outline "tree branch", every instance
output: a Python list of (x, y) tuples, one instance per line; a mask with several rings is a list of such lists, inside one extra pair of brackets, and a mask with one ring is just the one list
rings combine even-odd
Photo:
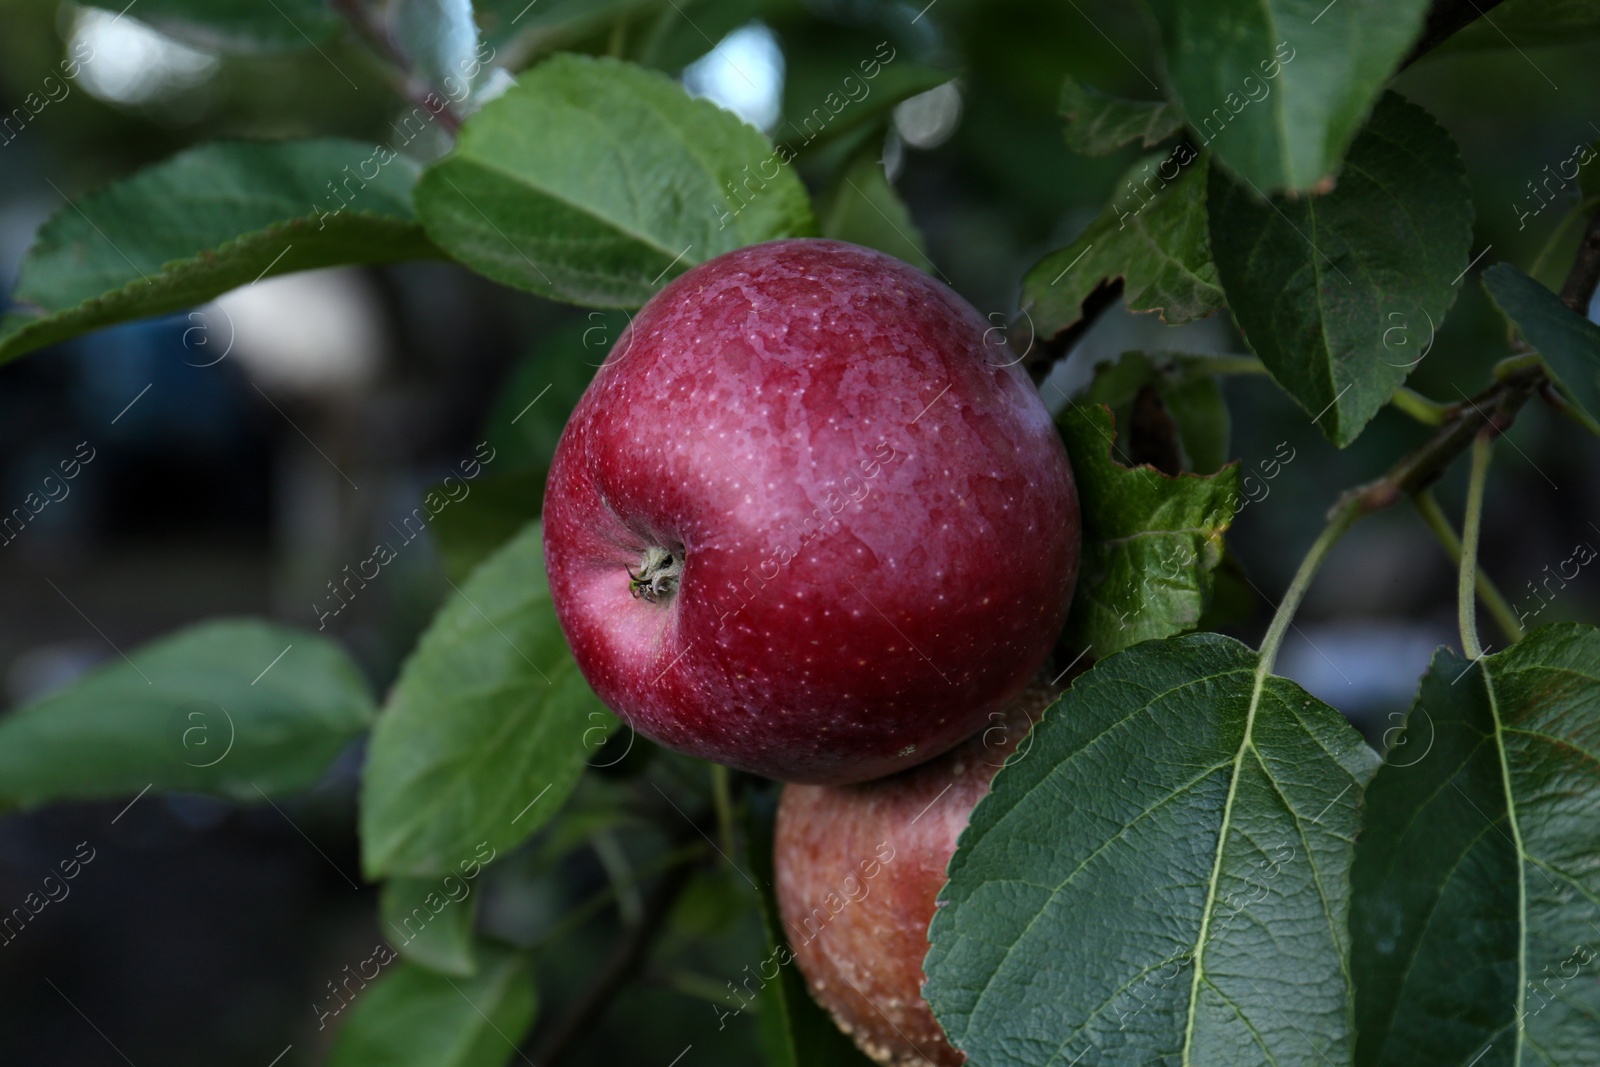
[(1561, 289), (1560, 296), (1567, 306), (1581, 316), (1587, 318), (1588, 309), (1600, 280), (1600, 208), (1591, 218), (1577, 249), (1573, 266)]
[(1022, 362), (1036, 385), (1042, 383), (1056, 363), (1067, 356), (1103, 313), (1116, 303), (1123, 293), (1124, 281), (1121, 277), (1105, 281), (1095, 288), (1081, 304), (1082, 318), (1050, 338), (1039, 340), (1024, 358)]

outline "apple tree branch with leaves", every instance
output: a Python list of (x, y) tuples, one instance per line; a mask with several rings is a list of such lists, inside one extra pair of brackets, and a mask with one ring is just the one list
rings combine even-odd
[[(822, 1064), (1567, 1065), (1600, 1064), (1600, 631), (1577, 621), (1530, 626), (1479, 554), (1497, 507), (1488, 474), (1514, 424), (1536, 419), (1587, 463), (1600, 430), (1600, 169), (1586, 135), (1561, 169), (1564, 219), (1536, 261), (1502, 260), (1475, 235), (1474, 175), (1447, 125), (1395, 86), (1403, 71), (1450, 51), (1600, 34), (1596, 12), (1556, 0), (1146, 1), (1147, 73), (1102, 30), (1106, 66), (1055, 71), (1064, 144), (1078, 157), (1131, 160), (1098, 211), (1036, 241), (1004, 314), (959, 297), (901, 189), (908, 123), (964, 84), (946, 33), (988, 17), (957, 0), (861, 15), (844, 44), (791, 71), (781, 118), (760, 129), (672, 77), (687, 25), (698, 49), (754, 17), (790, 26), (803, 4), (142, 0), (134, 15), (175, 36), (224, 50), (282, 49), (361, 56), (400, 116), (383, 144), (336, 136), (212, 141), (63, 201), (32, 241), (0, 327), (4, 362), (118, 323), (187, 310), (270, 277), (331, 266), (433, 261), (584, 312), (580, 359), (489, 416), (482, 448), (425, 505), (450, 590), (384, 692), (327, 627), (332, 600), (301, 619), (204, 621), (113, 658), (69, 686), (0, 717), (0, 810), (183, 791), (261, 806), (299, 795), (358, 744), (360, 880), (375, 887), (382, 942), (357, 970), (317, 986), (290, 1062), (445, 1067), (575, 1062), (618, 1004), (649, 985), (693, 1001), (707, 1033), (630, 1062)], [(1411, 509), (1457, 569), (1458, 644), (1436, 651), (1403, 723), (1374, 739), (1278, 669), (1303, 601), (1347, 532), (1390, 508)], [(1410, 423), (1356, 485), (1326, 486), (1321, 534), (1281, 545), (1286, 583), (1234, 553), (1229, 528), (1306, 449), (1351, 447), (1382, 411)], [(1275, 385), (1321, 439), (1263, 457), (1234, 451), (1229, 410), (1240, 380)], [(508, 886), (559, 886), (563, 861), (584, 848), (600, 857), (608, 883), (554, 910), (541, 938), (518, 941), (496, 927)], [(1504, 349), (1488, 375), (1435, 398), (1406, 384), (1466, 329)], [(1090, 342), (1126, 311), (1172, 326), (1172, 340), (1110, 358)], [(696, 935), (741, 920), (756, 932), (744, 950), (675, 965)], [(545, 440), (535, 463), (513, 475), (493, 462), (531, 410)], [(1235, 352), (1185, 349), (1200, 319), (1236, 328)], [(603, 953), (564, 959), (561, 938), (595, 923), (611, 933)], [(1455, 304), (1479, 285), (1500, 315), (1462, 325)], [(1466, 473), (1465, 508), (1453, 517), (1434, 491), (1450, 471)], [(1223, 609), (1230, 594), (1265, 607), (1258, 632)], [(1095, 86), (1119, 62), (1142, 99)], [(385, 541), (354, 572), (381, 582)]]

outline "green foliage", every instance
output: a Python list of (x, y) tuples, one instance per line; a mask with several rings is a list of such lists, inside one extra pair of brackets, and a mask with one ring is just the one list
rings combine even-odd
[(889, 181), (877, 149), (870, 147), (868, 151), (861, 152), (845, 167), (819, 209), (822, 236), (848, 241), (885, 252), (927, 271), (932, 267), (923, 242), (906, 206)]
[(802, 185), (765, 138), (714, 104), (694, 99), (662, 75), (612, 60), (559, 56), (524, 74), (517, 86), (469, 119), (452, 154), (427, 169), (417, 189), (418, 211), (430, 236), (452, 255), (490, 278), (556, 299), (600, 307), (637, 307), (673, 277), (694, 265), (748, 243), (813, 232), (815, 226)]
[(1196, 626), (1210, 594), (1211, 574), (1222, 557), (1222, 535), (1231, 523), (1238, 503), (1239, 469), (1232, 465), (1211, 476), (1164, 474), (1150, 466), (1124, 464), (1111, 413), (1098, 403), (1087, 406), (1073, 404), (1057, 419), (1072, 461), (1083, 520), (1083, 548), (1071, 614), (1064, 639), (1070, 656), (1086, 648), (1099, 660), (1146, 640), (1180, 634)]
[(403, 957), (441, 974), (467, 976), (474, 975), (479, 967), (475, 952), (474, 925), (479, 903), (474, 882), (463, 871), (432, 878), (396, 878), (384, 884), (380, 905), (381, 929)]
[(486, 39), (500, 47), (518, 38), (532, 38), (539, 50), (570, 45), (589, 34), (612, 27), (620, 20), (648, 13), (652, 14), (665, 7), (664, 0), (544, 0), (531, 4), (526, 0), (475, 0), (474, 5), (477, 21)]
[(432, 529), (446, 576), (458, 584), (466, 581), (475, 568), (540, 516), (547, 470), (540, 468), (510, 473), (483, 476), (472, 484), (470, 495), (435, 517)]
[(1510, 0), (1493, 8), (1492, 20), (1482, 19), (1470, 24), (1448, 42), (1449, 49), (1505, 49), (1523, 47), (1567, 45), (1600, 36), (1600, 9), (1588, 0)]
[[(514, 909), (479, 908), (485, 866), (520, 848), (493, 876), (542, 927), (520, 944), (632, 935), (644, 884), (667, 885), (702, 845), (658, 780), (726, 819), (706, 855), (733, 835), (738, 804), (766, 937), (761, 960), (695, 953), (736, 927), (753, 939), (747, 887), (731, 867), (690, 877), (635, 969), (720, 1004), (722, 979), (749, 962), (765, 982), (753, 1015), (770, 1062), (786, 1067), (866, 1063), (814, 1001), (786, 943), (772, 886), (772, 790), (738, 777), (714, 791), (697, 763), (628, 737), (600, 753), (618, 723), (586, 686), (555, 622), (537, 524), (547, 469), (571, 412), (638, 307), (691, 266), (754, 242), (818, 233), (876, 248), (932, 271), (923, 239), (882, 162), (900, 102), (959, 78), (966, 123), (947, 146), (902, 155), (920, 208), (940, 212), (941, 248), (1040, 248), (1053, 225), (1083, 228), (1026, 272), (1019, 301), (1050, 368), (1111, 304), (1185, 325), (1226, 308), (1256, 357), (1132, 351), (1092, 369), (1057, 419), (1077, 476), (1084, 545), (1073, 609), (1056, 649), (1091, 662), (995, 780), (951, 862), (926, 961), (929, 1001), (971, 1063), (1511, 1067), (1600, 1063), (1600, 632), (1562, 624), (1475, 661), (1441, 649), (1383, 766), (1335, 710), (1270, 671), (1278, 641), (1340, 520), (1318, 542), (1262, 652), (1197, 628), (1248, 623), (1259, 596), (1224, 540), (1250, 481), (1231, 459), (1230, 432), (1263, 411), (1230, 412), (1217, 376), (1265, 371), (1338, 448), (1354, 442), (1430, 348), (1469, 268), (1476, 196), (1490, 203), (1503, 173), (1476, 184), (1441, 123), (1388, 88), (1422, 36), (1466, 10), (1424, 0), (1148, 0), (1147, 40), (1113, 8), (1056, 12), (1096, 38), (1080, 49), (1053, 15), (1016, 5), (801, 4), (796, 0), (141, 0), (131, 15), (193, 45), (236, 54), (366, 48), (362, 96), (387, 111), (434, 88), (468, 116), (451, 152), (427, 166), (361, 140), (203, 143), (59, 206), (25, 259), (0, 329), (0, 361), (112, 324), (187, 309), (262, 278), (315, 267), (441, 258), (508, 286), (506, 323), (556, 323), (516, 364), (482, 428), (504, 457), (432, 524), (448, 595), (377, 713), (365, 678), (333, 641), (262, 622), (207, 622), (115, 658), (68, 687), (0, 718), (0, 809), (184, 789), (251, 803), (310, 787), (374, 720), (359, 810), (363, 870), (382, 886), (381, 976), (350, 1005), (324, 1001), (334, 1066), (486, 1067), (517, 1061), (537, 1004), (529, 956), (488, 938)], [(1549, 372), (1528, 355), (1499, 367), (1497, 433), (1527, 395), (1547, 397), (1600, 434), (1600, 330), (1544, 285), (1600, 201), (1600, 164), (1583, 166), (1575, 204), (1525, 271), (1508, 259), (1484, 271), (1483, 287)], [(754, 18), (769, 24), (784, 52), (782, 115), (765, 135), (672, 77)], [(1554, 45), (1600, 37), (1600, 16), (1588, 0), (1508, 0), (1455, 38), (1451, 51)], [(586, 844), (600, 855), (610, 887), (570, 902), (555, 891)], [(368, 129), (360, 122), (294, 116), (254, 125), (219, 111), (203, 129)], [(1467, 405), (1406, 395), (1409, 414), (1474, 435)], [(517, 84), (479, 110), (476, 96), (489, 47)], [(1220, 321), (1172, 335), (1171, 346), (1237, 346)], [(1345, 496), (1375, 510), (1442, 472)], [(1149, 150), (1094, 204), (1073, 192), (1111, 179), (1112, 155)], [(296, 57), (232, 57), (225, 68), (246, 81)], [(539, 972), (554, 985), (590, 968), (546, 955)], [(942, 198), (1004, 172), (989, 203)], [(528, 310), (527, 293), (606, 311)], [(1089, 87), (1119, 77), (1144, 96), (1136, 101)], [(1503, 354), (1458, 344), (1460, 368)], [(967, 284), (978, 271), (962, 257), (946, 265)], [(684, 1065), (730, 1054), (697, 1046)], [(1491, 219), (1478, 241), (1505, 243)]]
[(1447, 133), (1422, 109), (1389, 93), (1353, 144), (1336, 188), (1322, 196), (1262, 200), (1250, 189), (1213, 170), (1209, 202), (1212, 252), (1236, 322), (1278, 383), (1311, 415), (1327, 438), (1342, 447), (1350, 443), (1411, 373), (1413, 348), (1390, 345), (1397, 329), (1419, 335), (1438, 327), (1456, 296), (1454, 284), (1468, 265), (1473, 213), (1464, 167)]
[(950, 867), (950, 878), (931, 928), (925, 992), (951, 1039), (979, 1063), (1151, 1063), (1320, 1065), (1349, 1061), (1351, 990), (1346, 968), (1348, 872), (1362, 786), (1379, 760), (1340, 715), (1292, 683), (1263, 672), (1256, 653), (1227, 637), (1199, 634), (1140, 646), (1098, 663), (1045, 715), (1025, 756), (1011, 760), (975, 810)]
[(896, 48), (886, 41), (840, 57), (836, 47), (829, 50), (829, 61), (801, 67), (785, 88), (784, 113), (775, 132), (775, 140), (800, 157), (807, 156), (869, 128), (881, 128), (899, 103), (951, 81), (952, 72), (911, 62)]
[(501, 456), (496, 461), (518, 470), (548, 468), (565, 424), (599, 367), (603, 365), (632, 319), (629, 312), (590, 310), (563, 327), (542, 335), (516, 365), (492, 406), (481, 435), (494, 443)]
[(1023, 307), (1029, 310), (1039, 337), (1053, 337), (1083, 320), (1083, 303), (1103, 284), (1122, 279), (1124, 303), (1130, 311), (1158, 311), (1163, 322), (1176, 325), (1209, 315), (1223, 307), (1223, 296), (1211, 258), (1205, 212), (1207, 160), (1185, 145), (1166, 157), (1150, 156), (1129, 169), (1107, 208), (1070, 245), (1043, 258), (1023, 279)]
[(13, 300), (21, 308), (0, 319), (0, 363), (37, 348), (117, 322), (188, 308), (266, 276), (344, 263), (373, 263), (438, 256), (413, 218), (409, 195), (418, 173), (414, 162), (351, 140), (321, 139), (283, 142), (223, 142), (200, 146), (60, 208), (42, 230), (20, 269)]
[(1180, 111), (1169, 102), (1132, 100), (1115, 97), (1083, 84), (1068, 76), (1063, 84), (1060, 102), (1060, 115), (1066, 121), (1065, 138), (1074, 151), (1091, 156), (1108, 155), (1129, 144), (1136, 144), (1149, 150), (1182, 128), (1185, 121)]
[(336, 644), (313, 634), (254, 620), (226, 620), (196, 625), (113, 659), (70, 686), (0, 719), (0, 806), (132, 795), (149, 788), (213, 793), (248, 803), (302, 789), (315, 782), (344, 747), (372, 721), (373, 703), (366, 681)]
[(1367, 792), (1367, 817), (1355, 851), (1352, 971), (1357, 984), (1358, 1062), (1368, 1066), (1475, 1062), (1489, 1066), (1592, 1063), (1600, 1041), (1600, 876), (1593, 857), (1600, 816), (1600, 633), (1591, 627), (1563, 624), (1540, 628), (1511, 648), (1474, 662), (1440, 648), (1388, 758)]
[(1187, 0), (1152, 0), (1150, 7), (1159, 27), (1171, 90), (1201, 144), (1211, 149), (1228, 170), (1259, 195), (1279, 190), (1311, 191), (1339, 171), (1341, 156), (1383, 90), (1383, 86), (1420, 32), (1429, 0), (1340, 0), (1332, 4), (1309, 0), (1222, 0), (1200, 4)]
[(1499, 263), (1484, 273), (1483, 284), (1499, 307), (1512, 321), (1522, 335), (1543, 357), (1559, 387), (1594, 433), (1600, 432), (1600, 356), (1600, 327), (1569, 309), (1560, 298), (1509, 263)]
[(1159, 353), (1152, 355), (1130, 351), (1114, 362), (1097, 366), (1093, 380), (1082, 399), (1110, 407), (1120, 425), (1130, 425), (1136, 400), (1147, 388), (1153, 391), (1173, 420), (1186, 460), (1185, 468), (1203, 474), (1217, 473), (1228, 461), (1231, 421), (1216, 373), (1218, 361), (1206, 357), (1176, 353)]
[(616, 721), (587, 687), (568, 651), (551, 607), (541, 548), (541, 528), (535, 523), (485, 561), (444, 605), (405, 664), (375, 728), (363, 784), (361, 819), (363, 866), (368, 875), (426, 876), (451, 872), (483, 845), (496, 851), (519, 844), (553, 816)]
[[(268, 5), (256, 0), (139, 0), (134, 16), (174, 38), (202, 48), (249, 53), (310, 48), (329, 41), (343, 25), (327, 0), (274, 0)], [(125, 0), (88, 0), (91, 5), (120, 16), (134, 6)]]
[(516, 1044), (530, 1030), (538, 1001), (526, 957), (520, 953), (486, 944), (477, 947), (483, 964), (474, 977), (456, 979), (404, 961), (389, 962), (387, 973), (359, 998), (337, 1036), (328, 1063), (330, 1067), (501, 1067), (516, 1055)]

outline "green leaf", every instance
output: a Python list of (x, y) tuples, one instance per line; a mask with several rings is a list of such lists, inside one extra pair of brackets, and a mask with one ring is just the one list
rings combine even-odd
[(1083, 399), (1110, 407), (1121, 425), (1127, 425), (1136, 398), (1147, 385), (1154, 389), (1176, 424), (1180, 440), (1189, 462), (1187, 468), (1202, 474), (1216, 473), (1228, 460), (1231, 420), (1211, 358), (1176, 352), (1153, 353), (1126, 352), (1117, 361), (1097, 365), (1093, 380)]
[(1152, 148), (1182, 128), (1185, 119), (1177, 107), (1165, 101), (1148, 101), (1119, 98), (1078, 82), (1069, 75), (1063, 84), (1060, 101), (1060, 115), (1066, 121), (1065, 139), (1074, 151), (1091, 156), (1108, 155), (1127, 145), (1136, 143), (1146, 149)]
[(389, 962), (387, 973), (360, 996), (335, 1040), (328, 1061), (329, 1067), (501, 1067), (515, 1058), (517, 1045), (531, 1028), (536, 1009), (536, 993), (525, 954), (482, 943), (477, 950), (483, 965), (472, 978), (453, 978), (404, 961)]
[(1159, 25), (1169, 84), (1201, 143), (1212, 149), (1225, 167), (1262, 191), (1313, 189), (1336, 172), (1345, 149), (1421, 31), (1430, 0), (1225, 0), (1201, 5), (1185, 0), (1151, 0), (1150, 8)]
[(434, 971), (455, 976), (470, 976), (478, 970), (473, 932), (478, 903), (471, 878), (455, 873), (427, 879), (394, 879), (384, 885), (380, 906), (380, 915), (385, 935), (403, 956)]
[(951, 1040), (977, 1064), (1246, 1064), (1316, 1067), (1349, 1062), (1351, 987), (1346, 969), (1348, 872), (1362, 786), (1379, 760), (1339, 714), (1288, 680), (1264, 674), (1256, 653), (1226, 636), (1199, 634), (1137, 647), (1101, 662), (1076, 681), (1035, 730), (1029, 753), (1003, 768), (963, 834), (930, 933), (926, 993)]
[(1023, 307), (1031, 314), (1037, 336), (1051, 338), (1081, 322), (1083, 302), (1104, 284), (1122, 279), (1124, 304), (1132, 311), (1159, 312), (1163, 323), (1178, 324), (1209, 315), (1223, 306), (1223, 296), (1211, 258), (1205, 212), (1207, 162), (1185, 146), (1171, 157), (1151, 156), (1129, 169), (1110, 205), (1068, 246), (1043, 258), (1023, 279)]
[(474, 569), (523, 529), (540, 517), (547, 471), (540, 469), (505, 474), (484, 476), (472, 484), (470, 495), (434, 518), (433, 532), (446, 576), (455, 583), (465, 582)]
[(530, 5), (528, 0), (474, 0), (474, 9), (484, 38), (498, 46), (522, 37), (529, 43), (531, 52), (537, 54), (574, 44), (589, 35), (607, 29), (620, 20), (668, 9), (665, 0), (542, 0)]
[[(799, 55), (792, 55), (784, 92), (784, 114), (775, 131), (775, 139), (786, 149), (802, 157), (870, 125), (884, 123), (898, 104), (953, 80), (952, 72), (909, 62), (887, 41), (872, 47), (864, 42), (852, 64), (841, 65), (839, 40), (830, 36), (819, 42), (801, 42)], [(794, 61), (806, 59), (809, 54), (815, 58), (809, 63)]]
[(1341, 448), (1351, 442), (1404, 381), (1415, 364), (1385, 343), (1388, 332), (1398, 327), (1423, 332), (1438, 328), (1456, 296), (1455, 282), (1467, 266), (1474, 214), (1463, 164), (1448, 134), (1422, 109), (1391, 93), (1384, 97), (1351, 148), (1337, 188), (1325, 196), (1263, 200), (1214, 169), (1210, 195), (1212, 252), (1238, 326), (1279, 384), (1312, 416), (1326, 437)]
[(413, 74), (427, 86), (444, 94), (453, 101), (459, 102), (467, 96), (482, 66), (479, 56), (479, 39), (471, 0), (394, 0), (389, 6), (390, 35), (411, 64)]
[(1475, 20), (1449, 40), (1450, 49), (1492, 49), (1570, 45), (1600, 36), (1600, 10), (1589, 0), (1509, 0), (1493, 8), (1492, 16)]
[(312, 785), (349, 742), (372, 722), (373, 701), (366, 681), (337, 644), (316, 635), (255, 620), (222, 620), (195, 625), (112, 660), (65, 689), (0, 718), (0, 802), (28, 806), (63, 800), (114, 797), (150, 788), (214, 793), (250, 803)]
[(628, 312), (589, 310), (556, 330), (544, 331), (517, 363), (495, 400), (481, 435), (494, 443), (501, 456), (496, 462), (517, 470), (547, 469), (569, 417), (599, 367), (606, 361), (613, 347), (632, 319)]
[[(344, 24), (326, 0), (273, 0), (269, 5), (256, 0), (140, 0), (131, 15), (169, 36), (201, 48), (244, 53), (282, 51), (314, 47), (333, 38)], [(121, 15), (134, 6), (125, 0), (86, 0), (92, 6)]]
[(1517, 327), (1522, 335), (1542, 356), (1561, 391), (1579, 409), (1592, 432), (1600, 433), (1600, 352), (1600, 327), (1567, 307), (1561, 298), (1510, 264), (1502, 262), (1484, 272), (1483, 284), (1497, 305)]
[(870, 1067), (871, 1063), (811, 996), (783, 930), (776, 894), (772, 859), (777, 791), (751, 792), (746, 821), (747, 854), (752, 877), (759, 887), (760, 908), (768, 953), (757, 968), (764, 978), (769, 967), (777, 971), (777, 979), (763, 985), (758, 1022), (771, 1067)]
[(1398, 739), (1370, 788), (1353, 873), (1352, 968), (1357, 984), (1358, 1061), (1366, 1065), (1452, 1063), (1488, 1067), (1593, 1063), (1600, 1036), (1600, 871), (1594, 846), (1600, 819), (1600, 630), (1563, 623), (1540, 628), (1504, 652), (1469, 662), (1448, 648), (1438, 650)]
[(1087, 647), (1098, 660), (1149, 639), (1167, 637), (1195, 627), (1205, 606), (1211, 589), (1211, 574), (1222, 557), (1222, 538), (1238, 506), (1239, 468), (1231, 465), (1208, 477), (1186, 473), (1171, 477), (1147, 465), (1132, 467), (1119, 462), (1113, 417), (1102, 404), (1083, 406), (1073, 403), (1057, 419), (1072, 462), (1083, 520), (1083, 544), (1077, 585), (1064, 639), (1072, 655)]
[(369, 144), (333, 139), (280, 142), (223, 142), (202, 145), (64, 206), (46, 223), (20, 269), (12, 300), (22, 308), (0, 319), (0, 363), (34, 349), (114, 323), (188, 308), (262, 277), (332, 265), (439, 257), (413, 218), (409, 195), (417, 174), (416, 164)]
[(877, 149), (873, 148), (857, 155), (841, 173), (819, 209), (822, 235), (883, 251), (927, 272), (931, 267), (922, 238), (910, 216), (909, 211), (889, 181)]
[(763, 136), (714, 104), (693, 98), (664, 75), (615, 60), (560, 55), (524, 73), (516, 86), (468, 119), (453, 153), (428, 168), (417, 188), (418, 211), (430, 236), (463, 263), (497, 281), (571, 303), (619, 307), (638, 306), (687, 268), (747, 244), (813, 232), (814, 224), (803, 186)]
[(616, 720), (590, 691), (570, 655), (551, 606), (541, 547), (541, 527), (534, 523), (483, 563), (443, 606), (407, 660), (375, 728), (363, 784), (360, 820), (364, 868), (369, 875), (425, 876), (445, 872), (482, 843), (497, 851), (519, 844), (557, 811)]

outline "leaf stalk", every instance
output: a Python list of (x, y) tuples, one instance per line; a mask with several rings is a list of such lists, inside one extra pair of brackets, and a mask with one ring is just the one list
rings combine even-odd
[[(1412, 496), (1412, 502), (1455, 566), (1459, 567), (1462, 559), (1462, 546), (1459, 538), (1431, 490), (1426, 489)], [(1524, 635), (1522, 628), (1513, 609), (1490, 577), (1479, 567), (1476, 579), (1476, 593), (1511, 644), (1520, 641)]]
[(1482, 512), (1489, 464), (1492, 454), (1494, 435), (1487, 428), (1476, 436), (1473, 443), (1471, 471), (1463, 528), (1458, 590), (1458, 613), (1464, 654), (1470, 659), (1478, 659), (1484, 654), (1477, 631), (1475, 587), (1476, 570)]

